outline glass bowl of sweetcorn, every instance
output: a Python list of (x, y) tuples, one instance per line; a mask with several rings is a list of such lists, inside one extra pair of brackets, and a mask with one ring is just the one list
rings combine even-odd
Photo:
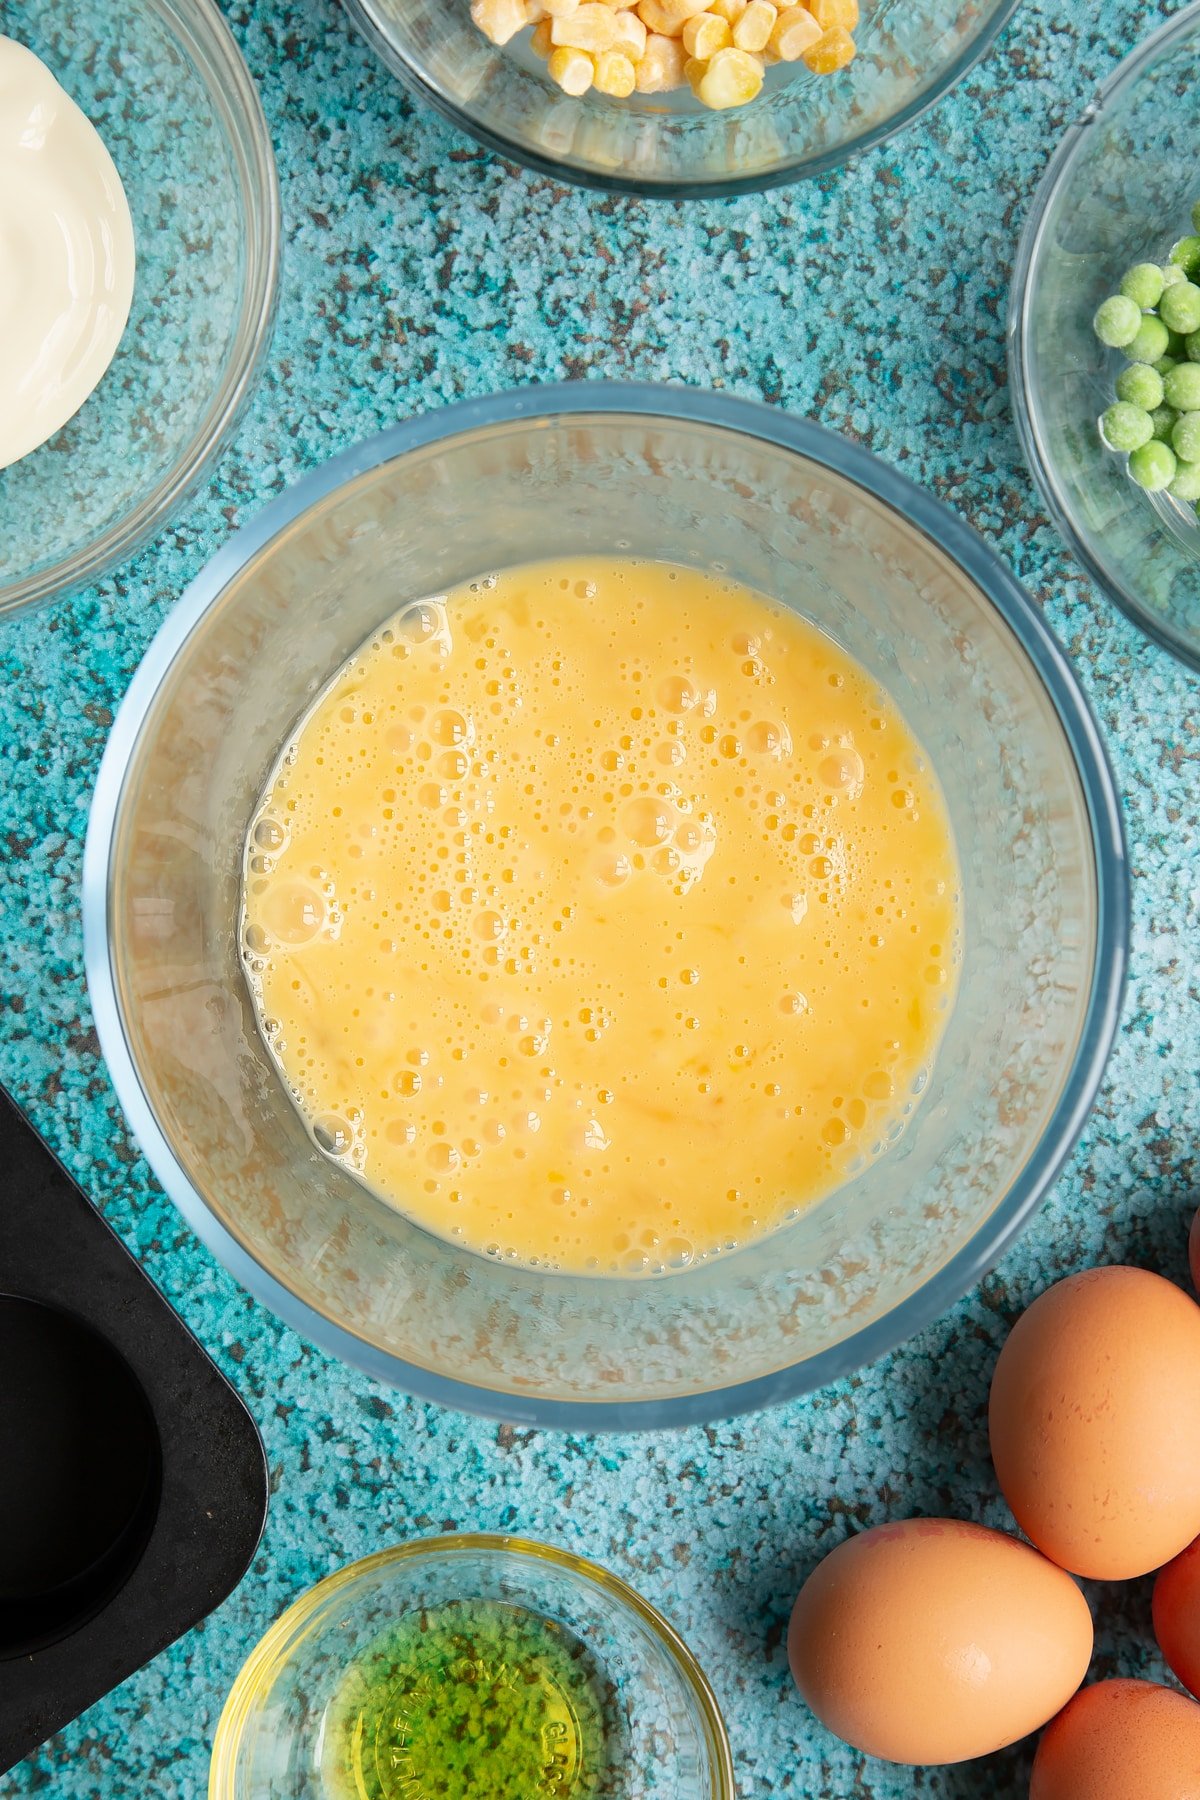
[(552, 176), (617, 192), (669, 198), (703, 197), (759, 190), (826, 171), (908, 123), (955, 84), (1005, 24), (1017, 0), (912, 0), (641, 0), (599, 4), (576, 0), (343, 0), (346, 10), (378, 54), (415, 92), (488, 147)]
[[(862, 449), (765, 407), (689, 389), (587, 382), (466, 402), (397, 427), (313, 473), (240, 532), (180, 600), (147, 654), (115, 722), (96, 788), (83, 877), (87, 976), (102, 1047), (125, 1112), (153, 1169), (194, 1228), (250, 1289), (312, 1339), (409, 1392), (506, 1419), (581, 1429), (655, 1427), (723, 1416), (813, 1389), (879, 1355), (936, 1317), (989, 1268), (1048, 1191), (1088, 1114), (1117, 1022), (1126, 956), (1127, 900), (1119, 806), (1096, 730), (1061, 650), (1018, 585), (966, 525)], [(243, 860), (272, 770), (296, 779), (291, 734), (342, 669), (356, 691), (337, 690), (336, 721), (372, 718), (390, 765), (377, 840), (331, 796), (328, 855), (391, 854), (392, 819), (441, 819), (443, 760), (463, 770), (528, 720), (517, 803), (553, 759), (542, 705), (504, 710), (514, 667), (492, 667), (475, 615), (506, 569), (619, 554), (769, 595), (919, 724), (957, 847), (962, 916), (956, 992), (935, 1059), (896, 1094), (894, 1114), (819, 1201), (790, 1207), (785, 1179), (777, 1227), (678, 1261), (666, 1249), (600, 1269), (544, 1255), (467, 1241), (423, 1211), (424, 1162), (393, 1205), (296, 1104), (257, 1012), (241, 910), (245, 871), (277, 854), (278, 826)], [(442, 1005), (432, 945), (447, 940), (446, 1004), (486, 1019), (495, 993), (519, 1010), (558, 952), (517, 936), (490, 990), (495, 932), (449, 941), (460, 909), (433, 884), (422, 852), (377, 946), (409, 971), (378, 988), (364, 976), (324, 1039), (352, 1078), (376, 1039), (371, 1008), (402, 1006), (377, 1040), (396, 1066), (363, 1097), (385, 1132), (444, 1076), (447, 1096), (485, 1077), (474, 1024), (429, 1054), (395, 1032), (429, 1030), (418, 991)], [(655, 1112), (655, 1094), (710, 1086), (655, 966), (619, 1010), (618, 1150), (640, 1146), (631, 1176), (594, 1169), (596, 1220), (631, 1187), (647, 1219), (673, 1176), (661, 1154), (683, 1103)], [(410, 647), (387, 625), (399, 608), (434, 650), (461, 628), (464, 680), (485, 682), (478, 737), (444, 732), (430, 712), (437, 780), (407, 773), (414, 729), (375, 710), (365, 638), (402, 662)], [(739, 1160), (750, 1190), (766, 1168), (766, 1139), (744, 1123), (754, 1105), (777, 1136), (778, 1083), (820, 1078), (801, 1006), (776, 1006), (772, 987), (760, 1073), (748, 1065), (723, 1127), (705, 1113), (711, 1161)], [(812, 901), (756, 904), (722, 941), (733, 983), (756, 1008), (776, 935), (822, 917), (829, 859), (812, 858)], [(658, 874), (633, 875), (610, 905), (596, 885), (627, 874), (577, 857), (563, 837), (561, 872), (580, 904), (627, 923), (609, 945), (661, 946), (633, 923)], [(696, 895), (729, 893), (742, 865), (723, 846), (765, 800), (729, 792), (715, 826), (694, 815), (711, 851)], [(580, 937), (557, 937), (572, 905), (536, 941), (570, 950), (556, 1031), (590, 1057), (593, 992), (570, 993)], [(545, 1198), (583, 1228), (576, 1197), (535, 1189), (533, 1153), (504, 1176), (500, 1200), (522, 1233)], [(500, 1069), (508, 1140), (523, 1155), (535, 1123), (510, 1096), (544, 1071), (515, 1039)], [(657, 749), (596, 755), (605, 772), (643, 754), (663, 776), (683, 689), (670, 673), (652, 703), (665, 735)], [(741, 750), (701, 708), (696, 767), (741, 782)], [(570, 581), (517, 610), (539, 632), (586, 616)], [(369, 935), (389, 860), (340, 887)], [(575, 830), (586, 772), (513, 841), (542, 844), (563, 800)], [(741, 642), (722, 649), (725, 685), (774, 679)], [(501, 810), (483, 808), (480, 890), (511, 829)], [(305, 885), (296, 941), (339, 926), (324, 901)], [(602, 808), (627, 804), (600, 787), (589, 813), (603, 859), (620, 850)], [(665, 955), (697, 915), (679, 874)], [(442, 1113), (414, 1153), (453, 1161)], [(595, 715), (623, 677), (594, 664)], [(790, 839), (809, 827), (764, 816), (763, 832)], [(465, 1093), (487, 1137), (491, 1093)], [(538, 1031), (502, 1006), (496, 1033)], [(456, 867), (450, 837), (434, 851), (430, 868)], [(408, 707), (416, 692), (406, 677), (386, 704)], [(307, 847), (301, 874), (325, 880)], [(885, 789), (886, 817), (909, 796)], [(305, 970), (287, 975), (303, 1004)]]
[[(1111, 345), (1101, 309), (1138, 265), (1155, 265), (1177, 278), (1189, 256), (1193, 206), (1200, 198), (1195, 155), (1194, 91), (1200, 76), (1200, 6), (1192, 5), (1172, 18), (1121, 64), (1059, 146), (1044, 176), (1022, 235), (1014, 272), (1009, 321), (1009, 358), (1014, 407), (1025, 455), (1050, 514), (1069, 546), (1108, 596), (1157, 642), (1193, 667), (1200, 667), (1200, 522), (1183, 480), (1149, 492), (1130, 475), (1127, 457), (1106, 445), (1099, 421), (1126, 391), (1125, 358), (1144, 354), (1137, 346)], [(1161, 367), (1170, 392), (1169, 363), (1192, 366), (1193, 345), (1150, 320), (1150, 308), (1161, 306), (1156, 286), (1138, 296), (1156, 340), (1150, 349), (1176, 352)]]
[(81, 409), (43, 445), (0, 473), (0, 615), (14, 613), (99, 579), (163, 527), (208, 471), (238, 420), (271, 334), (278, 272), (279, 211), (273, 151), (256, 89), (214, 0), (0, 0), (0, 29), (36, 54), (97, 129), (118, 169), (132, 215), (137, 260), (132, 310), (113, 362)]
[(296, 1600), (260, 1641), (236, 1680), (216, 1731), (209, 1788), (210, 1800), (360, 1800), (363, 1795), (460, 1794), (493, 1800), (733, 1800), (735, 1781), (724, 1723), (704, 1675), (669, 1623), (618, 1577), (563, 1550), (508, 1536), (465, 1534), (399, 1544), (342, 1569)]

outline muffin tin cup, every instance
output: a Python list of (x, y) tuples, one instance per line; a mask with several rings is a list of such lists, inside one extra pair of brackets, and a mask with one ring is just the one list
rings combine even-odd
[(259, 1541), (268, 1501), (265, 1461), (255, 1425), (234, 1391), (7, 1096), (0, 1089), (0, 1139), (5, 1157), (0, 1224), (0, 1771), (16, 1762), (203, 1618), (238, 1585)]

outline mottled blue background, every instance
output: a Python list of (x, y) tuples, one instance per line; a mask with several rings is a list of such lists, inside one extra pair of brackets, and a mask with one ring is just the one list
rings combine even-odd
[[(712, 1678), (730, 1727), (742, 1796), (986, 1796), (1023, 1793), (1029, 1749), (953, 1770), (900, 1771), (859, 1757), (817, 1728), (791, 1687), (781, 1640), (801, 1575), (854, 1524), (925, 1510), (1010, 1523), (990, 1479), (983, 1414), (987, 1377), (1008, 1323), (1054, 1272), (1126, 1258), (1182, 1280), (1200, 1134), (1200, 1007), (1195, 952), (1200, 921), (1200, 684), (1128, 626), (1066, 556), (1022, 465), (1006, 390), (1003, 317), (1016, 236), (1053, 143), (1116, 61), (1163, 16), (1130, 0), (1027, 0), (986, 61), (932, 115), (847, 170), (761, 199), (655, 206), (567, 190), (502, 165), (410, 102), (353, 36), (333, 0), (234, 0), (225, 7), (263, 92), (280, 164), (286, 233), (280, 324), (265, 378), (233, 448), (180, 524), (110, 582), (72, 602), (0, 629), (0, 1075), (249, 1402), (263, 1430), (272, 1474), (272, 1512), (252, 1576), (215, 1615), (1, 1782), (0, 1794), (186, 1800), (204, 1793), (210, 1737), (225, 1693), (251, 1643), (299, 1590), (348, 1560), (409, 1534), (472, 1526), (541, 1535), (610, 1564), (678, 1623)], [(770, 1414), (674, 1436), (588, 1440), (514, 1430), (409, 1403), (311, 1349), (246, 1297), (187, 1232), (133, 1148), (98, 1056), (82, 973), (78, 877), (89, 795), (110, 717), (148, 640), (185, 585), (232, 529), (304, 469), (399, 416), (515, 383), (591, 374), (681, 379), (763, 398), (851, 435), (935, 490), (999, 547), (1063, 638), (1106, 729), (1127, 809), (1135, 887), (1132, 979), (1121, 1037), (1095, 1117), (1045, 1210), (991, 1278), (932, 1330), (859, 1377)], [(1150, 1636), (1148, 1582), (1098, 1591), (1098, 1673), (1164, 1673)]]

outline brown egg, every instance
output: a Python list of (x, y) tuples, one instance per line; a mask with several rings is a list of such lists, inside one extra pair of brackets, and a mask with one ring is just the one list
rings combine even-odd
[(1073, 1695), (1087, 1670), (1094, 1636), (1088, 1606), (1072, 1580), (1035, 1551), (1011, 1537), (962, 1520), (918, 1519), (876, 1527), (840, 1544), (808, 1578), (795, 1603), (788, 1636), (789, 1659), (795, 1682), (814, 1713), (840, 1738), (872, 1755), (903, 1763), (950, 1763), (987, 1754), (1037, 1729)]
[(1077, 1574), (1100, 1579), (1127, 1579), (1155, 1569), (1180, 1552), (1200, 1531), (1200, 1309), (1188, 1295), (1154, 1273), (1116, 1265), (1066, 1278), (1040, 1296), (1016, 1323), (999, 1357), (990, 1391), (989, 1424), (992, 1454), (1001, 1488), (1022, 1530), (1048, 1557)]
[(1200, 1210), (1198, 1210), (1192, 1224), (1189, 1239), (1189, 1256), (1192, 1279), (1195, 1288), (1200, 1294)]
[(1039, 1745), (1032, 1773), (1029, 1800), (1195, 1800), (1200, 1794), (1200, 1705), (1177, 1692), (1155, 1684), (1133, 1680), (1110, 1680), (1085, 1688), (1048, 1727)]
[(1200, 1541), (1199, 1537), (1191, 1546), (1158, 1573), (1153, 1591), (1152, 1612), (1155, 1635), (1168, 1667), (1183, 1685), (1200, 1699)]

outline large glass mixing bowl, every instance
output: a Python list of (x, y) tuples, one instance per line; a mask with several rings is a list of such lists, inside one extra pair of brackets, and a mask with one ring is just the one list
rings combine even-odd
[[(965, 524), (870, 455), (815, 426), (755, 405), (697, 391), (588, 382), (460, 404), (392, 429), (309, 476), (236, 535), (188, 590), (153, 642), (116, 719), (99, 776), (86, 850), (83, 907), (88, 978), (102, 1045), (121, 1101), (153, 1169), (196, 1230), (245, 1284), (301, 1331), (378, 1376), (425, 1397), (515, 1420), (587, 1429), (682, 1423), (756, 1407), (820, 1385), (889, 1349), (947, 1308), (993, 1263), (1047, 1191), (1088, 1115), (1116, 1025), (1126, 958), (1128, 903), (1119, 805), (1095, 726), (1059, 647), (1020, 588)], [(964, 879), (965, 946), (959, 993), (927, 1091), (900, 1143), (834, 1195), (768, 1239), (706, 1264), (656, 1278), (587, 1278), (500, 1264), (427, 1234), (316, 1150), (260, 1039), (239, 956), (238, 905), (244, 832), (280, 745), (341, 661), (402, 604), (508, 564), (628, 547), (631, 554), (725, 569), (815, 620), (874, 674), (917, 728), (941, 778), (957, 839)]]
[(1104, 450), (1097, 431), (1098, 415), (1115, 399), (1114, 382), (1125, 358), (1101, 344), (1091, 328), (1094, 312), (1134, 262), (1165, 261), (1173, 243), (1191, 230), (1190, 211), (1200, 192), (1196, 163), (1197, 127), (1196, 91), (1200, 80), (1200, 5), (1191, 5), (1171, 19), (1124, 61), (1062, 140), (1043, 178), (1024, 229), (1014, 271), (1008, 332), (1011, 387), (1024, 454), (1049, 510), (1067, 543), (1102, 587), (1145, 632), (1194, 668), (1200, 669), (1200, 526), (1193, 505), (1140, 489), (1126, 475), (1126, 458)]
[(771, 67), (761, 96), (745, 108), (715, 112), (697, 102), (686, 86), (675, 92), (616, 100), (593, 91), (579, 99), (564, 96), (528, 45), (528, 30), (501, 49), (486, 40), (471, 21), (469, 0), (342, 0), (347, 12), (385, 63), (417, 94), (486, 146), (552, 176), (615, 192), (678, 199), (756, 191), (825, 172), (898, 131), (944, 95), (987, 49), (1016, 8), (1012, 0), (864, 0), (856, 61), (836, 75), (812, 75), (800, 63)]

